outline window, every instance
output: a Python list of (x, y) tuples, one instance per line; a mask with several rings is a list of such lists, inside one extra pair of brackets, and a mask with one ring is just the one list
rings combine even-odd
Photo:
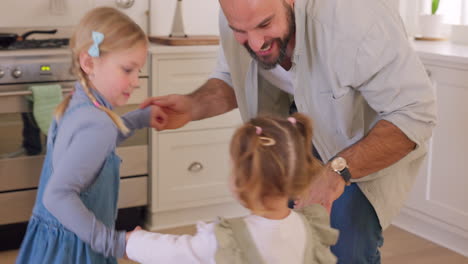
[[(468, 25), (468, 0), (440, 0), (438, 12), (436, 13), (444, 16), (444, 23), (449, 24), (461, 24)], [(430, 13), (431, 7), (431, 1), (422, 0), (422, 6), (424, 13)]]
[[(421, 14), (431, 14), (431, 0), (398, 0), (400, 14), (405, 24), (409, 36), (414, 36), (419, 34), (419, 23), (418, 19)], [(440, 14), (444, 16), (444, 35), (450, 34), (451, 29), (450, 25), (463, 25), (468, 27), (468, 0), (440, 0), (439, 8), (436, 14)], [(455, 33), (451, 32), (452, 36)]]

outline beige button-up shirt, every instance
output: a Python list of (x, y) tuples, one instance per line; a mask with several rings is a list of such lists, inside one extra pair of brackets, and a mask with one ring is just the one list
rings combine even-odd
[[(383, 229), (389, 225), (393, 217), (397, 215), (407, 196), (427, 152), (427, 145), (436, 122), (436, 108), (434, 90), (417, 55), (410, 45), (398, 13), (383, 0), (295, 0), (296, 44), (293, 56), (293, 82), (294, 99), (299, 111), (307, 114), (314, 120), (314, 135), (313, 142), (323, 160), (328, 160), (342, 150), (363, 138), (379, 120), (384, 119), (399, 127), (409, 138), (417, 144), (417, 148), (398, 162), (382, 170), (357, 180), (359, 186), (375, 209)], [(219, 19), (222, 46), (228, 70), (216, 69), (212, 77), (223, 79), (233, 87), (243, 120), (247, 120), (262, 112), (275, 113), (284, 116), (288, 114), (290, 96), (270, 83), (259, 72), (258, 65), (250, 56), (243, 46), (237, 43), (222, 12)]]

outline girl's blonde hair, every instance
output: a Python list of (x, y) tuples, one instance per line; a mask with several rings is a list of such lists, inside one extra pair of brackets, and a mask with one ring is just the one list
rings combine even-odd
[[(70, 46), (72, 53), (72, 71), (75, 75), (89, 98), (93, 102), (97, 101), (90, 89), (90, 81), (87, 75), (80, 66), (80, 54), (87, 51), (93, 43), (92, 34), (93, 31), (99, 32), (104, 35), (104, 39), (99, 46), (100, 56), (116, 51), (121, 51), (126, 49), (130, 49), (138, 45), (144, 44), (147, 45), (147, 37), (143, 31), (133, 20), (123, 13), (114, 8), (108, 7), (99, 7), (90, 11), (82, 18), (75, 31), (70, 41)], [(103, 111), (106, 112), (120, 130), (124, 133), (128, 133), (128, 129), (123, 122), (119, 115), (102, 105), (97, 106)], [(58, 105), (55, 111), (55, 116), (58, 121), (61, 118), (67, 108), (71, 98), (71, 93)]]
[(283, 118), (263, 116), (252, 119), (237, 130), (234, 135), (230, 145), (230, 152), (233, 163), (233, 187), (242, 203), (251, 210), (263, 210), (268, 209), (264, 204), (264, 197), (277, 197), (300, 198), (305, 196), (310, 185), (322, 169), (322, 164), (312, 155), (312, 123), (308, 117), (299, 113), (294, 113), (292, 122)]

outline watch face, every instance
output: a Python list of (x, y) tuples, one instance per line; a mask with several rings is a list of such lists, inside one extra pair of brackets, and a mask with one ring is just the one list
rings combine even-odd
[(331, 165), (332, 169), (337, 171), (341, 171), (347, 167), (347, 163), (345, 159), (341, 157), (336, 157), (336, 158), (332, 160)]

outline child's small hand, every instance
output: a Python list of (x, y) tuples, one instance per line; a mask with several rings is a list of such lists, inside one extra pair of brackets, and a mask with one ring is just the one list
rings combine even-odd
[(160, 130), (164, 129), (164, 128), (166, 125), (168, 120), (168, 116), (167, 115), (161, 107), (156, 105), (150, 105), (151, 109), (150, 126), (154, 128), (159, 131)]
[[(139, 230), (143, 230), (142, 229), (140, 226), (136, 226), (134, 229), (134, 230), (127, 232), (126, 233), (126, 238), (125, 236), (126, 242), (127, 245), (128, 243), (128, 241), (132, 233)], [(124, 259), (128, 259), (127, 253), (125, 252), (123, 259), (124, 257)]]
[(143, 229), (139, 226), (136, 226), (135, 229), (126, 233), (126, 241), (127, 243), (131, 235), (134, 231), (142, 230)]

